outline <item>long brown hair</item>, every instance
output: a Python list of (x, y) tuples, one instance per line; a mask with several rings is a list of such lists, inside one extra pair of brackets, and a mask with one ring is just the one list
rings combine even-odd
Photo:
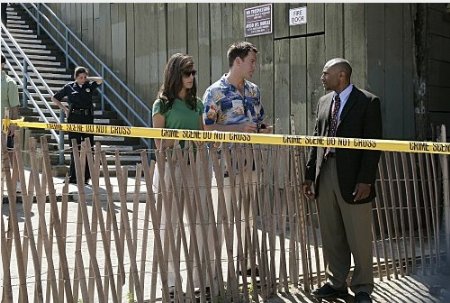
[[(171, 108), (175, 99), (178, 98), (178, 94), (183, 88), (183, 74), (193, 71), (194, 65), (192, 56), (180, 53), (176, 53), (170, 57), (165, 67), (164, 74), (164, 82), (158, 93), (157, 98), (162, 100), (164, 105), (161, 109), (162, 114)], [(192, 110), (195, 110), (197, 105), (197, 95), (196, 78), (194, 80), (192, 88), (188, 90), (185, 101)]]

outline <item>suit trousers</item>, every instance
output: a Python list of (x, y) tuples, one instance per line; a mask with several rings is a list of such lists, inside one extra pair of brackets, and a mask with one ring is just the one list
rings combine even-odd
[(327, 262), (326, 270), (328, 281), (335, 289), (343, 288), (347, 286), (346, 282), (351, 266), (351, 256), (353, 256), (354, 265), (354, 269), (350, 285), (351, 289), (355, 294), (362, 291), (370, 294), (373, 290), (373, 258), (371, 225), (372, 217), (372, 203), (358, 204), (352, 204), (343, 200), (339, 186), (336, 165), (336, 158), (328, 158), (322, 165), (320, 177), (320, 186), (318, 196), (319, 219), (320, 223), (324, 257)]

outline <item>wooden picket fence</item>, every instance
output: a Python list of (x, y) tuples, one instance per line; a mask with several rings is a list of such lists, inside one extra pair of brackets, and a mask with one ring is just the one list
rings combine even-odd
[[(10, 154), (13, 164), (11, 168), (6, 147), (2, 143), (2, 194), (9, 204), (3, 204), (1, 214), (1, 302), (170, 302), (169, 279), (176, 288), (172, 299), (177, 302), (257, 302), (293, 287), (308, 291), (324, 282), (324, 268), (316, 201), (306, 201), (301, 191), (305, 162), (305, 149), (280, 146), (235, 145), (228, 148), (203, 146), (195, 150), (190, 146), (154, 153), (157, 161), (150, 160), (148, 150), (141, 151), (141, 163), (137, 165), (133, 184), (129, 184), (129, 169), (120, 163), (119, 151), (115, 151), (115, 177), (110, 176), (105, 153), (97, 143), (92, 149), (88, 141), (83, 143), (79, 152), (74, 153), (79, 178), (75, 192), (66, 183), (58, 193), (54, 181), (46, 136), (38, 142), (30, 137), (29, 148), (25, 153), (17, 146)], [(443, 228), (444, 191), (448, 190), (448, 164), (445, 156), (385, 152), (382, 156), (379, 167), (378, 196), (373, 203), (374, 271), (380, 279), (391, 279), (417, 272), (435, 272), (447, 250)], [(88, 162), (92, 178), (91, 186), (85, 186), (82, 175)], [(23, 161), (24, 155), (30, 159), (31, 167), (27, 176)], [(21, 195), (15, 193), (17, 179), (21, 185)], [(158, 182), (153, 181), (155, 169), (159, 174)]]

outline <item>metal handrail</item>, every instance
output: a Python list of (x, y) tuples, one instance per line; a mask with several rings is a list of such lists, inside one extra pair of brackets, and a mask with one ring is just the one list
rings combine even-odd
[[(30, 84), (34, 88), (37, 93), (39, 97), (44, 103), (49, 110), (53, 118), (59, 120), (52, 108), (49, 105), (45, 98), (37, 87), (32, 78), (28, 74), (27, 68), (23, 68), (29, 66), (30, 66), (32, 70), (38, 77), (42, 82), (43, 80), (39, 73), (20, 47), (3, 24), (1, 22), (1, 30), (6, 34), (23, 59), (24, 64), (22, 65), (20, 61), (14, 53), (13, 51), (3, 38), (1, 39), (1, 43), (5, 48), (19, 68), (23, 71), (24, 81), (22, 81), (20, 77), (13, 67), (9, 61), (5, 62), (11, 72), (13, 73), (15, 79), (19, 85), (23, 87), (26, 83)], [(45, 123), (49, 123), (48, 119), (44, 114), (32, 95), (26, 87), (24, 87), (22, 94), (26, 94), (39, 115)], [(58, 144), (60, 144), (60, 139), (58, 135), (55, 130), (50, 130), (51, 134), (55, 139)], [(50, 94), (52, 94), (51, 89), (47, 86)]]
[[(147, 127), (151, 126), (151, 107), (146, 103), (129, 88), (109, 67), (92, 52), (76, 34), (72, 32), (62, 20), (45, 4), (41, 3), (37, 5), (30, 3), (19, 3), (23, 8), (37, 24), (37, 28), (45, 31), (66, 56), (66, 60), (69, 60), (77, 65), (77, 60), (69, 52), (75, 53), (88, 68), (100, 76), (104, 79), (104, 84), (102, 90), (107, 87), (119, 101), (120, 105), (126, 107), (132, 115), (135, 120)], [(103, 110), (103, 100), (106, 100), (117, 112), (122, 119), (131, 126), (131, 121), (106, 94), (101, 93), (102, 103)], [(138, 111), (131, 107), (126, 99), (127, 97), (131, 97), (140, 107)], [(114, 89), (114, 84), (125, 91), (125, 98)], [(51, 33), (49, 27), (54, 30), (57, 35), (64, 41), (64, 44), (60, 43), (55, 35)], [(87, 58), (80, 52), (85, 52), (91, 56), (94, 62), (89, 62)], [(77, 48), (69, 41), (72, 39), (79, 43)], [(52, 19), (51, 22), (48, 17), (40, 8), (44, 8)], [(58, 29), (55, 25), (55, 21), (63, 30)], [(143, 140), (146, 145), (150, 147), (148, 140)], [(100, 71), (94, 67), (100, 65)], [(109, 77), (113, 79), (114, 83), (110, 82)], [(35, 12), (34, 14), (29, 7), (33, 8)], [(147, 115), (147, 121), (142, 117)], [(43, 26), (45, 22), (49, 28)]]
[[(24, 61), (30, 67), (33, 72), (35, 72), (37, 77), (40, 81), (46, 90), (49, 94), (53, 95), (52, 91), (31, 61), (19, 45), (15, 40), (14, 38), (2, 23), (2, 31), (6, 34), (10, 41), (19, 52), (22, 56)], [(45, 106), (50, 112), (50, 114), (54, 117), (52, 118), (58, 119), (58, 117), (51, 107), (50, 105), (37, 88), (37, 87), (29, 76), (27, 74), (27, 76), (30, 80), (33, 87), (39, 94)], [(19, 68), (20, 66), (22, 70), (23, 68), (19, 61)], [(6, 46), (6, 41), (5, 44)]]

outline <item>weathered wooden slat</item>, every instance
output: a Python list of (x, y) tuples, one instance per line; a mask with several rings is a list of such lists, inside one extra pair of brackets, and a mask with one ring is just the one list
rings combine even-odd
[[(57, 243), (59, 258), (59, 263), (63, 273), (64, 284), (64, 288), (66, 295), (67, 301), (73, 301), (73, 296), (71, 290), (71, 283), (70, 278), (68, 261), (66, 248), (65, 243), (62, 232), (63, 232), (63, 228), (58, 210), (55, 187), (52, 177), (47, 177), (48, 190), (48, 194), (51, 206), (51, 217), (54, 223), (54, 229), (57, 239)], [(50, 176), (53, 174), (51, 173), (52, 167), (50, 161), (49, 151), (47, 139), (44, 135), (41, 140), (41, 146), (44, 153), (44, 157), (43, 158), (44, 162), (45, 176)], [(61, 288), (60, 291), (64, 291)]]
[[(290, 116), (294, 118), (293, 120), (294, 126), (291, 122), (291, 134), (300, 134), (304, 135), (308, 134), (308, 119), (311, 116), (308, 114), (307, 91), (307, 63), (306, 46), (307, 40), (303, 38), (290, 39), (290, 59), (289, 57), (290, 73), (289, 83), (290, 89)], [(295, 133), (292, 131), (295, 126)]]
[[(78, 152), (74, 152), (74, 157), (77, 180), (79, 199), (80, 210), (82, 215), (82, 223), (84, 230), (86, 238), (86, 244), (88, 249), (89, 255), (89, 263), (91, 263), (93, 270), (93, 275), (97, 289), (97, 293), (99, 301), (103, 301), (105, 296), (103, 290), (103, 284), (101, 280), (101, 276), (99, 271), (99, 267), (97, 259), (96, 251), (93, 240), (93, 235), (89, 218), (87, 206), (86, 195), (84, 185), (84, 177), (83, 179), (84, 171), (82, 163), (84, 157), (85, 160), (86, 155), (86, 151), (85, 142), (83, 142), (80, 154)], [(73, 148), (76, 150), (77, 146), (76, 140), (73, 138), (72, 143)], [(88, 298), (90, 301), (92, 294), (89, 293), (89, 287), (88, 289)]]
[(276, 101), (277, 105), (274, 109), (274, 117), (276, 122), (274, 132), (277, 133), (290, 133), (290, 121), (289, 117), (291, 101), (289, 82), (290, 78), (290, 40), (280, 40), (274, 42), (274, 80), (276, 84), (274, 87), (274, 92), (277, 97)]
[[(324, 32), (325, 28), (325, 4), (323, 3), (308, 3), (307, 6), (307, 12), (308, 16), (307, 21), (308, 21), (306, 25), (308, 35), (309, 34), (315, 34), (319, 33)], [(335, 26), (339, 28), (337, 25)]]
[(116, 157), (116, 171), (118, 182), (119, 188), (119, 192), (121, 208), (121, 220), (125, 228), (126, 239), (127, 243), (128, 252), (130, 260), (131, 271), (130, 275), (132, 275), (134, 282), (135, 288), (134, 288), (138, 303), (139, 302), (143, 301), (143, 288), (140, 286), (136, 258), (136, 252), (133, 245), (133, 240), (131, 236), (131, 229), (128, 214), (126, 202), (126, 196), (127, 192), (126, 181), (128, 175), (126, 171), (126, 167), (123, 173), (120, 163), (120, 159), (119, 152), (117, 149), (115, 153)]
[[(45, 209), (46, 197), (44, 187), (46, 186), (46, 182), (43, 182), (42, 187), (39, 178), (38, 171), (38, 167), (36, 159), (36, 141), (32, 140), (30, 143), (30, 153), (35, 160), (31, 164), (32, 167), (31, 172), (34, 176), (36, 197), (38, 206), (39, 216), (39, 227), (42, 233), (42, 240), (45, 251), (47, 257), (47, 261), (49, 276), (49, 284), (51, 288), (52, 299), (57, 301), (58, 295), (58, 291), (56, 281), (55, 272), (55, 268), (53, 260), (51, 257), (52, 255), (52, 243), (49, 242), (49, 238), (45, 213)], [(43, 151), (43, 158), (48, 157), (48, 149)], [(50, 292), (47, 292), (47, 298), (49, 298)]]

